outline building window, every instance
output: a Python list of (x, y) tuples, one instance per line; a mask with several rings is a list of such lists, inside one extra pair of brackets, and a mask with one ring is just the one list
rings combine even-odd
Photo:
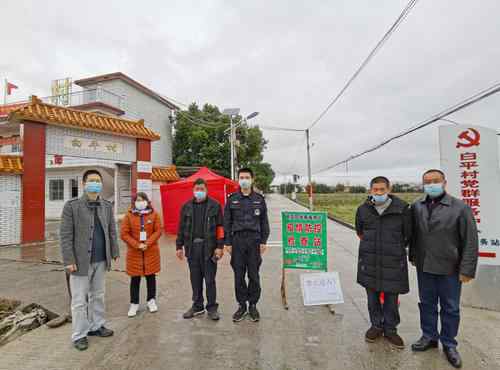
[(60, 201), (64, 200), (64, 180), (62, 179), (51, 179), (53, 180), (49, 180), (49, 200), (52, 201)]
[(21, 145), (19, 144), (12, 144), (11, 148), (11, 152), (14, 153), (20, 153), (21, 151)]
[(71, 198), (78, 198), (79, 195), (78, 190), (78, 179), (72, 179), (70, 180), (71, 192)]

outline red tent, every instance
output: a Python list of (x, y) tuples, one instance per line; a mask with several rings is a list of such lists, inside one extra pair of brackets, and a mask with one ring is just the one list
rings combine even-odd
[(238, 184), (231, 180), (216, 174), (204, 166), (195, 174), (183, 180), (176, 182), (160, 186), (165, 230), (168, 233), (176, 234), (177, 232), (181, 208), (183, 204), (193, 197), (193, 187), (196, 179), (201, 178), (207, 182), (209, 196), (216, 200), (224, 207), (228, 195), (238, 190)]

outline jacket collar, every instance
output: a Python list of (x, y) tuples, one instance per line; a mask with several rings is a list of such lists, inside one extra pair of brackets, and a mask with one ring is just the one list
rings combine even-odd
[(85, 193), (81, 196), (81, 200), (88, 206), (91, 207), (96, 207), (101, 206), (101, 198), (99, 195), (96, 200), (92, 200), (89, 198), (87, 193)]
[[(451, 206), (452, 201), (452, 197), (446, 192), (442, 197), (439, 202), (440, 202), (440, 204), (447, 206)], [(420, 199), (420, 202), (425, 204), (428, 200), (428, 195), (424, 196)]]

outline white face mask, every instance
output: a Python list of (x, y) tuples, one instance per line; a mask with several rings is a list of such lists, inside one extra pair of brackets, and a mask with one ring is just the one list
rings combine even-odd
[(135, 208), (138, 210), (145, 210), (147, 207), (147, 202), (145, 201), (136, 201), (135, 204)]

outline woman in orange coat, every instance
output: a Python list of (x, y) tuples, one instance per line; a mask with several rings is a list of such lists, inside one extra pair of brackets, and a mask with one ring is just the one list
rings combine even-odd
[(130, 305), (128, 316), (132, 317), (136, 316), (139, 306), (139, 296), (141, 277), (144, 276), (147, 282), (147, 306), (150, 312), (156, 312), (158, 309), (156, 302), (156, 273), (160, 272), (161, 267), (160, 252), (158, 241), (161, 235), (161, 226), (160, 217), (153, 209), (146, 193), (138, 192), (134, 204), (134, 205), (128, 212), (121, 225), (121, 239), (128, 245), (126, 264), (127, 275), (131, 276), (130, 291)]

